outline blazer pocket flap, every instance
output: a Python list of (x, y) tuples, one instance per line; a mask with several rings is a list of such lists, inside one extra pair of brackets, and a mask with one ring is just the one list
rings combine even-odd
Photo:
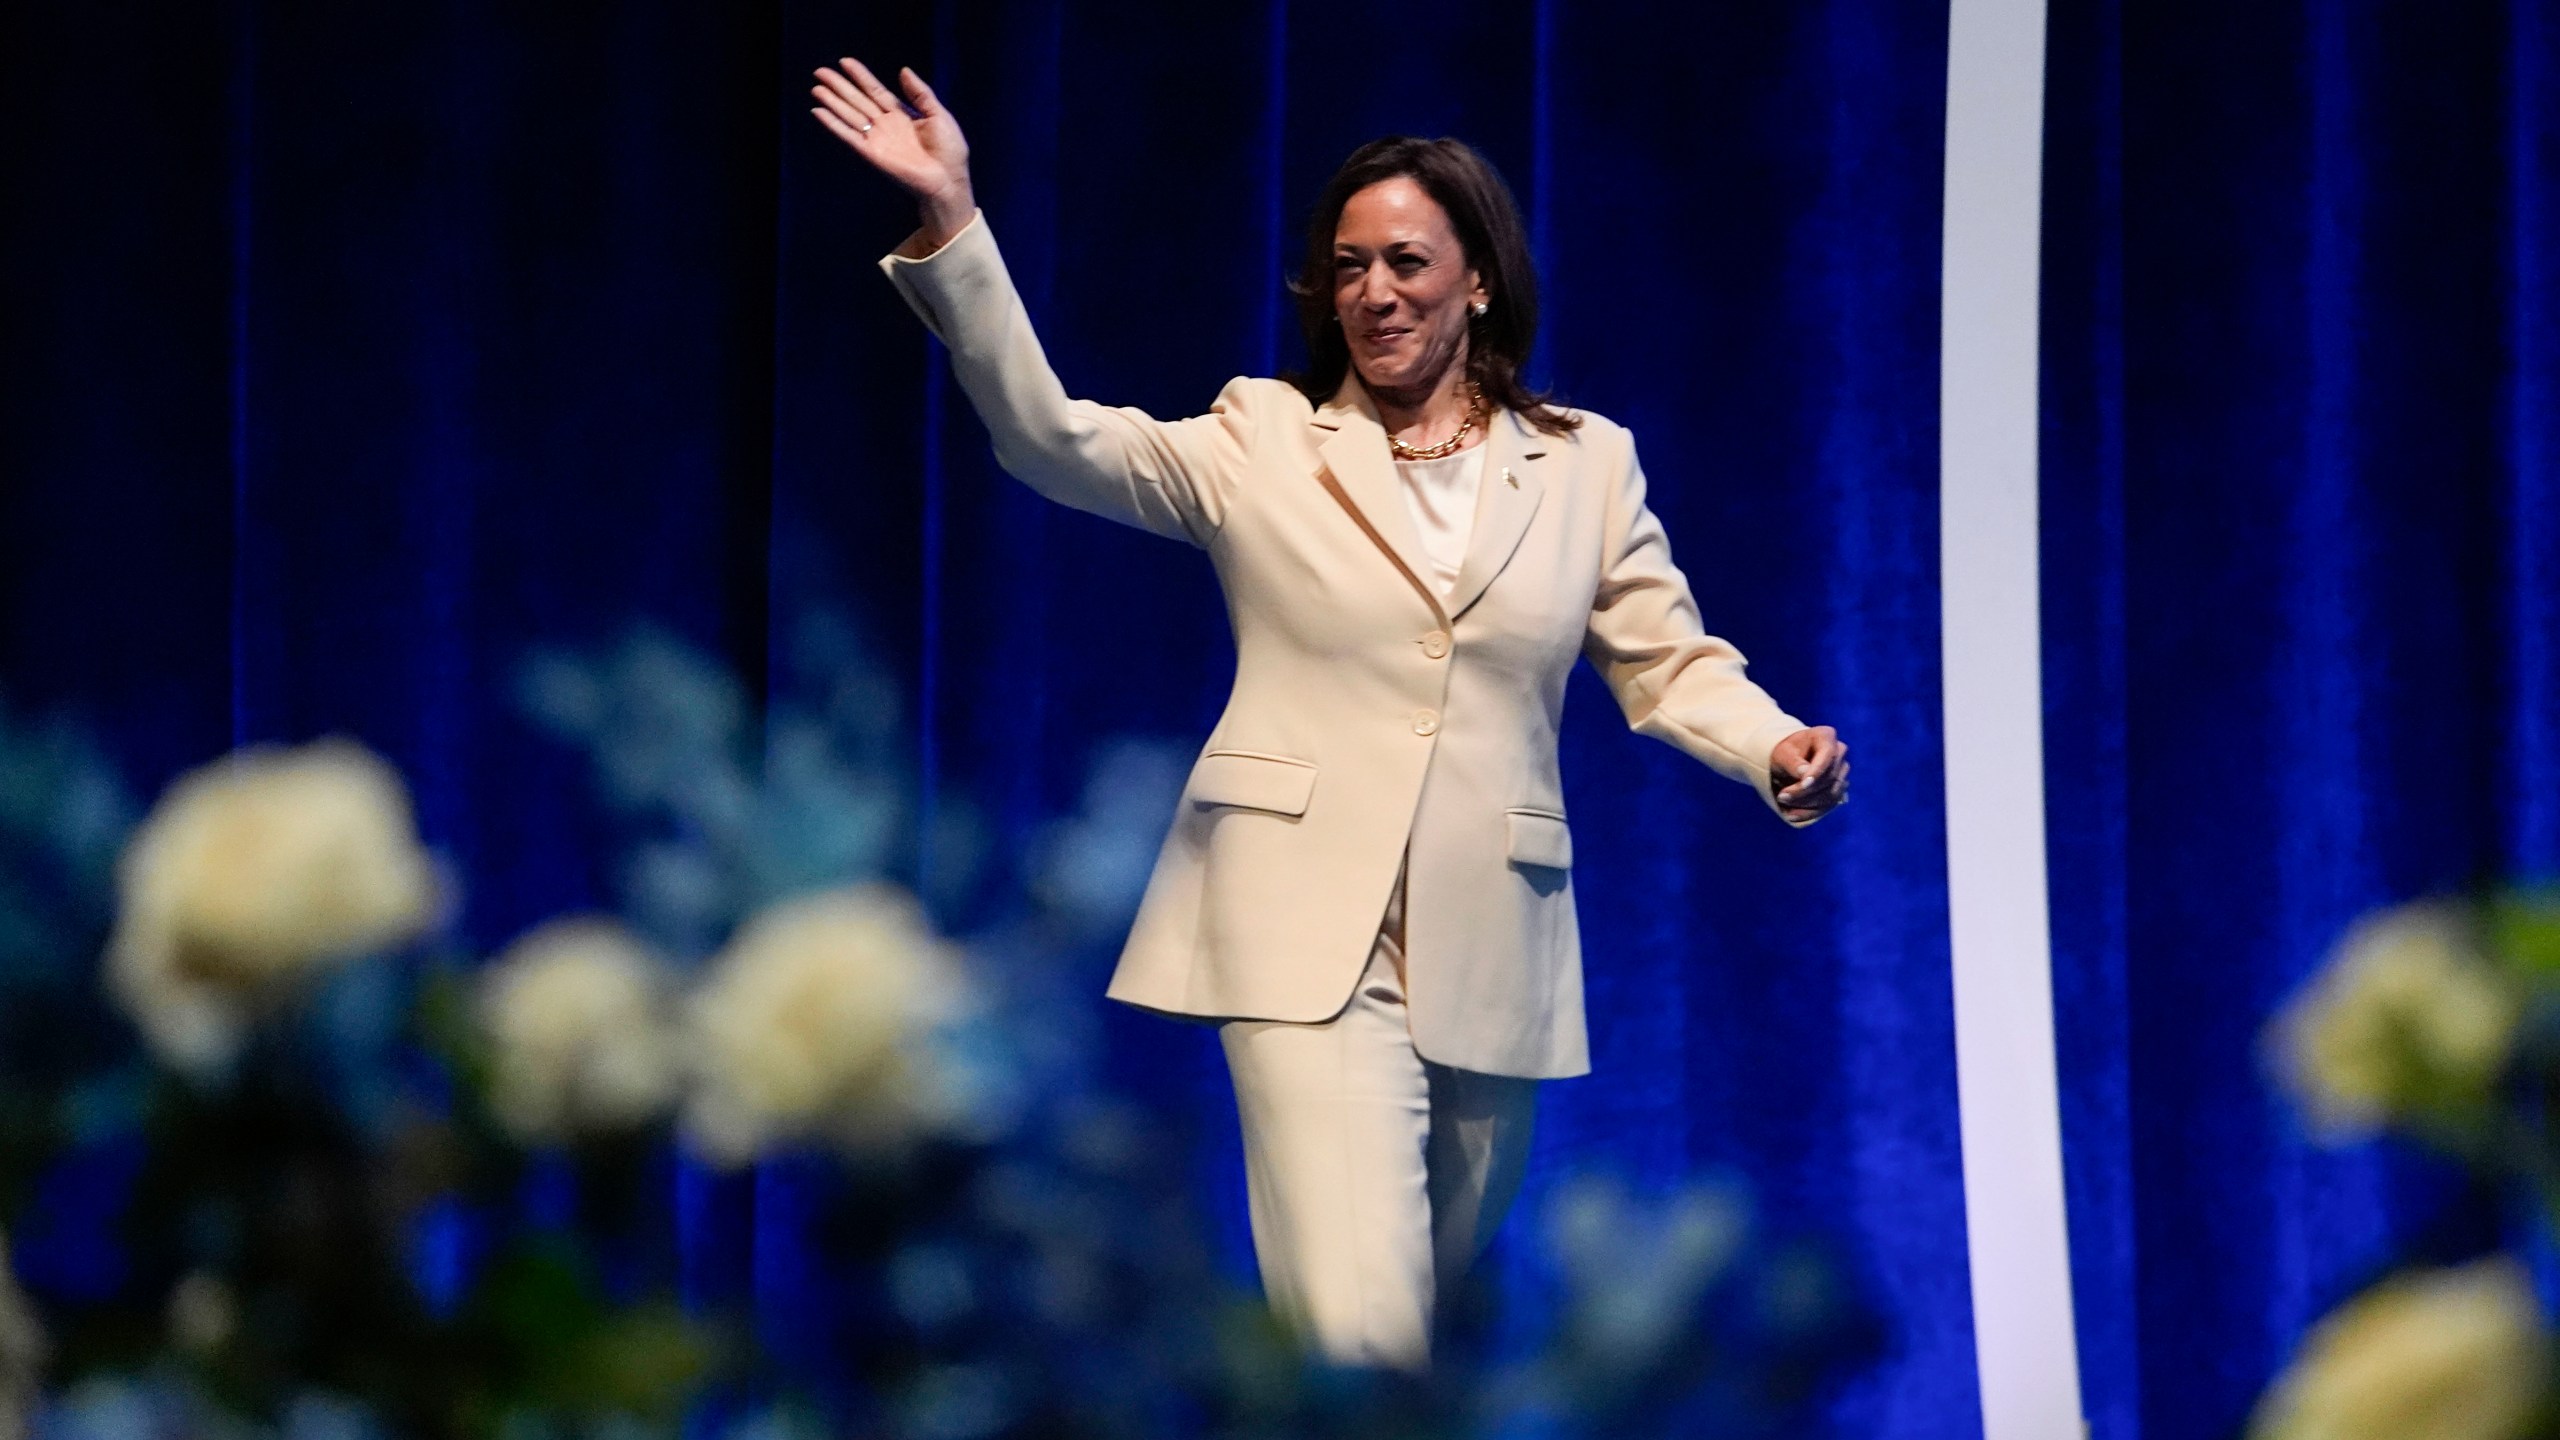
[(1534, 810), (1514, 809), (1507, 812), (1508, 834), (1508, 858), (1516, 864), (1558, 869), (1570, 868), (1572, 862), (1571, 834), (1566, 821), (1561, 815)]
[(1213, 751), (1199, 758), (1191, 774), (1187, 794), (1193, 804), (1236, 806), (1301, 817), (1308, 808), (1317, 768), (1306, 761), (1239, 751)]

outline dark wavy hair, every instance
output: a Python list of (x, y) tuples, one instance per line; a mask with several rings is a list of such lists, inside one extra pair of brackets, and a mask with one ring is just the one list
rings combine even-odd
[(1556, 406), (1550, 393), (1528, 389), (1521, 376), (1538, 326), (1537, 284), (1524, 229), (1513, 195), (1493, 166), (1462, 140), (1389, 136), (1361, 146), (1326, 183), (1310, 217), (1300, 272), (1290, 283), (1310, 360), (1307, 371), (1287, 377), (1316, 404), (1330, 399), (1350, 369), (1349, 351), (1334, 312), (1334, 241), (1340, 214), (1351, 197), (1367, 186), (1398, 177), (1410, 177), (1447, 212), (1468, 264), (1478, 272), (1488, 293), (1488, 312), (1468, 322), (1468, 374), (1487, 399), (1512, 410), (1541, 431), (1559, 436), (1579, 427), (1580, 418)]

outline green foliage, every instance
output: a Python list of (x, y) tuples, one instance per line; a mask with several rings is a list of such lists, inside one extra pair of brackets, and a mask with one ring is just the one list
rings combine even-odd
[(476, 1294), (469, 1323), (484, 1326), (503, 1352), (517, 1358), (502, 1396), (506, 1407), (572, 1415), (628, 1415), (661, 1424), (673, 1423), (719, 1356), (710, 1331), (664, 1301), (625, 1306), (610, 1304), (598, 1287), (591, 1259), (570, 1236), (526, 1236), (491, 1265)]
[(2492, 898), (2487, 907), (2491, 949), (2516, 973), (2541, 989), (2560, 991), (2560, 885), (2508, 891)]

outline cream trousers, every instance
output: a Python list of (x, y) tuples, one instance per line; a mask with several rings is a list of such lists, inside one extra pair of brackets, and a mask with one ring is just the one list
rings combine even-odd
[(1418, 1370), (1428, 1366), (1435, 1302), (1472, 1265), (1517, 1194), (1528, 1147), (1538, 1081), (1440, 1066), (1417, 1055), (1406, 1021), (1400, 904), (1392, 909), (1345, 1010), (1316, 1024), (1230, 1020), (1219, 1027), (1240, 1110), (1253, 1241), (1267, 1298), (1280, 1321), (1332, 1363)]

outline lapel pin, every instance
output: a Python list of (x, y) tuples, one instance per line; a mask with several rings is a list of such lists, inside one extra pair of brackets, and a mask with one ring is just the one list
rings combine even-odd
[(1506, 467), (1503, 474), (1503, 478), (1506, 484), (1514, 489), (1518, 488), (1517, 481), (1510, 470)]

